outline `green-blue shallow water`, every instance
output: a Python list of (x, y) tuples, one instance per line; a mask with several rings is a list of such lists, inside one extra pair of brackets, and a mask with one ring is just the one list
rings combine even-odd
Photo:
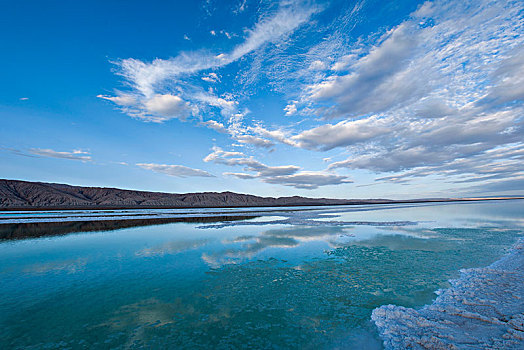
[(284, 348), (327, 349), (338, 348), (365, 349), (382, 348), (382, 342), (370, 318), (372, 310), (386, 303), (417, 308), (432, 302), (436, 290), (447, 287), (449, 278), (456, 278), (462, 268), (486, 266), (500, 258), (522, 234), (524, 223), (524, 202), (519, 200), (472, 203), (339, 207), (307, 211), (280, 211), (264, 213), (254, 219), (222, 223), (177, 223), (128, 228), (109, 231), (78, 233), (55, 237), (0, 241), (0, 349), (153, 348), (258, 348), (271, 349)]

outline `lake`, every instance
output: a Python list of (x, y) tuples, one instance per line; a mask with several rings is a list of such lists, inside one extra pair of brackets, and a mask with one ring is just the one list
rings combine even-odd
[(0, 296), (0, 349), (162, 348), (359, 349), (381, 349), (385, 345), (371, 316), (374, 309), (390, 304), (418, 309), (435, 301), (437, 290), (448, 288), (450, 279), (459, 278), (461, 269), (487, 266), (504, 256), (524, 232), (524, 200), (457, 203), (398, 204), (293, 208), (192, 209), (152, 210), (0, 212)]

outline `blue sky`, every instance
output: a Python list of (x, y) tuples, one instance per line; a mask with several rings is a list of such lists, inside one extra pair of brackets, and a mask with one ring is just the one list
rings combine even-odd
[(0, 18), (1, 66), (0, 107), (0, 178), (173, 192), (230, 191), (270, 196), (302, 195), (316, 197), (365, 198), (412, 198), (419, 197), (524, 194), (524, 4), (520, 1), (258, 1), (254, 0), (208, 1), (89, 1), (16, 1), (4, 6)]

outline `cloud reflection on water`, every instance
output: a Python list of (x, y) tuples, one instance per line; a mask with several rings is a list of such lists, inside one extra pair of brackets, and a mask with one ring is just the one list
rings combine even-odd
[(202, 254), (202, 259), (210, 266), (215, 268), (227, 264), (233, 264), (245, 261), (251, 259), (263, 251), (270, 248), (295, 248), (306, 242), (316, 241), (325, 242), (330, 247), (336, 247), (349, 237), (352, 237), (351, 228), (335, 226), (320, 227), (287, 227), (279, 229), (272, 229), (264, 231), (258, 235), (241, 235), (235, 238), (221, 241), (225, 246), (230, 245), (235, 246), (218, 251)]

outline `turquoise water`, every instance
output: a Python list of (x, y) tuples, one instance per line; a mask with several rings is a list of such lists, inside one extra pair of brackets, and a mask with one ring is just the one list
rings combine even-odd
[(83, 232), (47, 238), (0, 241), (0, 349), (109, 348), (286, 348), (325, 349), (342, 348), (381, 349), (382, 342), (370, 317), (373, 309), (385, 304), (420, 307), (435, 300), (435, 290), (448, 287), (448, 279), (457, 277), (461, 268), (486, 266), (500, 258), (524, 231), (524, 200), (480, 202), (479, 203), (335, 207), (303, 211), (290, 211), (281, 208), (261, 213), (254, 209), (257, 218), (230, 222), (178, 223), (143, 226), (96, 232)]

